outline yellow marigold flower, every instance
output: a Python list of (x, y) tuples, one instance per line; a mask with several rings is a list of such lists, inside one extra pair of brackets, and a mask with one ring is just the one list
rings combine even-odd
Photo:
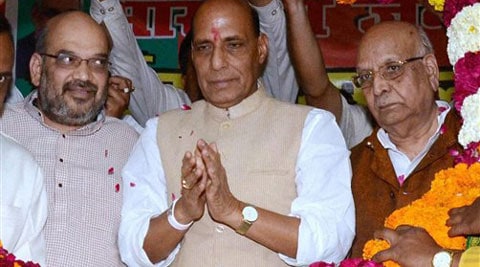
[(428, 3), (434, 7), (435, 11), (443, 11), (444, 7), (445, 0), (428, 0)]

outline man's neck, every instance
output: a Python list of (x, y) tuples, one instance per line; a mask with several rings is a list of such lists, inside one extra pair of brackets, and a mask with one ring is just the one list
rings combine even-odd
[(76, 130), (84, 126), (71, 126), (62, 124), (54, 121), (50, 119), (47, 116), (43, 115), (45, 124), (51, 127), (52, 128), (57, 130), (62, 133), (65, 133)]
[(435, 110), (428, 115), (424, 120), (419, 119), (414, 123), (405, 123), (397, 125), (388, 129), (384, 129), (388, 132), (388, 135), (392, 143), (396, 145), (397, 149), (407, 155), (410, 160), (412, 160), (424, 149), (427, 144), (429, 140), (436, 132), (438, 128), (438, 112), (439, 111)]

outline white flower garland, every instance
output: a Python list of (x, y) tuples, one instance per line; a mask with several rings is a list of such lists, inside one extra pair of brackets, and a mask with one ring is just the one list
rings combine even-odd
[(455, 66), (456, 62), (466, 54), (464, 53), (478, 51), (480, 50), (480, 2), (473, 5), (464, 7), (461, 12), (457, 13), (455, 17), (452, 19), (450, 27), (448, 27), (447, 32), (448, 41), (447, 50), (449, 60), (452, 66)]
[(465, 98), (462, 107), (461, 111), (461, 115), (464, 120), (463, 124), (460, 131), (458, 135), (458, 139), (459, 143), (465, 147), (472, 142), (476, 142), (480, 140), (480, 93), (478, 90), (477, 93), (469, 96)]

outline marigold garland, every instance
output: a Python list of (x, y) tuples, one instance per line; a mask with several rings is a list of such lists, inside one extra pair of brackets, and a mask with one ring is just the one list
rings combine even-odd
[(445, 1), (443, 0), (428, 0), (428, 2), (432, 7), (433, 5), (434, 10), (436, 11), (440, 11), (440, 12), (444, 10), (444, 5)]
[(463, 123), (458, 136), (459, 143), (466, 148), (470, 143), (475, 142), (480, 139), (480, 131), (477, 130), (480, 124), (480, 105), (477, 103), (480, 103), (480, 93), (476, 93), (469, 96), (464, 99), (464, 103), (461, 110), (461, 114), (464, 119), (464, 123)]
[[(451, 168), (438, 172), (432, 182), (431, 189), (421, 198), (413, 202), (409, 205), (393, 212), (385, 221), (385, 227), (394, 229), (400, 225), (410, 225), (425, 228), (437, 243), (444, 248), (456, 250), (465, 249), (466, 238), (462, 237), (457, 237), (451, 238), (447, 236), (448, 228), (444, 223), (448, 218), (448, 212), (451, 208), (469, 205), (480, 195), (480, 163), (476, 163), (470, 166), (462, 162)], [(367, 242), (364, 248), (363, 255), (364, 259), (371, 259), (376, 253), (389, 247), (386, 241), (377, 240)], [(393, 262), (385, 262), (383, 266), (400, 266)]]
[[(464, 148), (464, 152), (450, 151), (455, 161), (455, 167), (441, 171), (436, 174), (429, 191), (421, 198), (413, 202), (409, 205), (393, 212), (385, 221), (385, 227), (394, 229), (400, 225), (409, 225), (423, 227), (434, 239), (441, 246), (448, 249), (465, 249), (466, 237), (458, 237), (452, 238), (448, 237), (448, 227), (444, 224), (448, 217), (448, 212), (451, 208), (469, 205), (480, 195), (480, 133), (480, 118), (479, 120), (480, 108), (474, 106), (480, 101), (480, 92), (476, 97), (480, 84), (480, 20), (480, 0), (427, 0), (435, 11), (443, 12), (443, 22), (447, 29), (447, 35), (449, 39), (447, 50), (450, 63), (454, 66), (455, 80), (455, 92), (453, 96), (456, 109), (462, 112), (462, 117), (464, 121), (460, 138)], [(364, 245), (363, 258), (369, 260), (378, 252), (389, 248), (388, 242), (383, 240), (370, 240)], [(382, 264), (388, 267), (395, 267), (400, 266), (391, 260)], [(336, 0), (340, 4), (354, 4), (356, 0)], [(391, 3), (391, 0), (377, 0), (381, 3)], [(468, 98), (466, 106), (463, 101)]]
[(337, 0), (337, 3), (340, 4), (349, 4), (351, 5), (355, 3), (357, 1), (355, 0)]
[(447, 28), (451, 25), (451, 21), (456, 15), (456, 14), (460, 12), (464, 7), (472, 5), (477, 2), (479, 1), (477, 0), (447, 0), (444, 5), (443, 8), (444, 9), (443, 16), (443, 20), (444, 24)]
[(13, 254), (8, 252), (3, 246), (3, 245), (0, 239), (0, 266), (11, 267), (40, 267), (40, 265), (31, 261), (26, 262), (16, 258)]
[[(347, 4), (351, 5), (355, 3), (358, 0), (337, 0), (336, 2), (339, 4)], [(383, 4), (389, 4), (394, 2), (396, 0), (377, 0), (378, 3)]]
[[(461, 112), (461, 107), (462, 109), (464, 99), (468, 96), (471, 96), (477, 93), (477, 91), (480, 86), (480, 52), (467, 52), (464, 57), (458, 60), (454, 67), (455, 92), (452, 96), (457, 111)], [(476, 113), (471, 115), (476, 116)]]
[(478, 16), (480, 9), (480, 2), (473, 5), (464, 7), (452, 20), (450, 25), (447, 29), (447, 36), (449, 39), (447, 46), (447, 52), (450, 63), (454, 66), (460, 58), (464, 57), (467, 52), (475, 52), (480, 50), (480, 42), (477, 41), (480, 39), (480, 16)]

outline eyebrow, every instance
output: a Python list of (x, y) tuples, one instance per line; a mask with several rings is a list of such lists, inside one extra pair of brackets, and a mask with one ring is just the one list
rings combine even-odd
[[(246, 38), (243, 38), (239, 35), (231, 35), (233, 36), (229, 36), (219, 39), (222, 41), (233, 41), (242, 40), (246, 40)], [(206, 38), (201, 39), (195, 40), (192, 42), (194, 45), (199, 44), (210, 43), (214, 43), (214, 41), (210, 39)]]
[[(404, 61), (401, 59), (395, 59), (391, 57), (384, 59), (378, 66), (378, 67), (382, 67), (386, 65), (387, 64), (400, 61)], [(375, 68), (368, 68), (358, 67), (357, 65), (356, 70), (359, 71), (370, 71), (374, 69)]]
[[(61, 53), (64, 54), (73, 55), (79, 57), (76, 53), (70, 50), (60, 49), (62, 50), (57, 51), (56, 53), (57, 55)], [(108, 58), (108, 54), (104, 53), (98, 53), (88, 58)]]

